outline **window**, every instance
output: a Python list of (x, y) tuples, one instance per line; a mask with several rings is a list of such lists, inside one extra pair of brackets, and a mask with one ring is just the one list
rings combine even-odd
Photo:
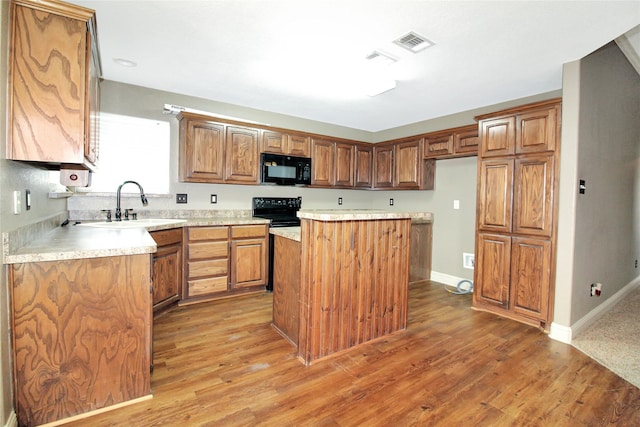
[[(167, 122), (113, 114), (102, 112), (100, 116), (100, 137), (98, 170), (91, 177), (91, 192), (115, 192), (118, 186), (127, 180), (137, 181), (144, 189), (145, 193), (152, 194), (169, 194), (170, 162), (170, 126)], [(125, 187), (122, 191), (134, 191), (135, 187)]]

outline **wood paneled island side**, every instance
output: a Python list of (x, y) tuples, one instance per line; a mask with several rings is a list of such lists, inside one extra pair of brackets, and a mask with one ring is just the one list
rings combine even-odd
[(297, 347), (297, 356), (307, 365), (317, 360), (384, 336), (405, 330), (407, 325), (407, 302), (409, 275), (411, 219), (417, 215), (431, 216), (427, 213), (421, 214), (363, 210), (359, 211), (300, 211), (301, 224), (299, 241), (290, 235), (275, 233), (274, 292), (273, 326)]

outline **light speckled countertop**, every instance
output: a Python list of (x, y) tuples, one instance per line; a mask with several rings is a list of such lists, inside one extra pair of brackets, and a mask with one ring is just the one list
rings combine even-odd
[(282, 237), (299, 242), (301, 241), (301, 227), (277, 227), (275, 228), (270, 228), (270, 234)]
[[(300, 210), (298, 214), (299, 217), (324, 221), (388, 219), (391, 218), (402, 219), (411, 218), (412, 223), (430, 223), (434, 220), (432, 213), (426, 212), (391, 212), (379, 210), (334, 210), (304, 211)], [(270, 234), (301, 242), (301, 227), (277, 227), (275, 228), (270, 228)]]
[(13, 247), (9, 244), (5, 251), (3, 260), (4, 264), (13, 264), (27, 262), (50, 261), (73, 259), (94, 258), (108, 256), (130, 255), (156, 252), (157, 247), (149, 232), (154, 231), (189, 226), (232, 225), (267, 224), (268, 220), (250, 217), (214, 217), (210, 218), (197, 218), (173, 222), (167, 221), (160, 225), (117, 229), (80, 226), (73, 225), (74, 221), (70, 222), (66, 227), (57, 227), (47, 232), (22, 247)]
[(431, 221), (433, 217), (431, 212), (400, 212), (380, 210), (369, 210), (365, 209), (357, 210), (340, 209), (338, 210), (299, 210), (298, 217), (306, 219), (310, 219), (320, 221), (338, 221), (361, 220), (396, 219), (411, 219), (415, 221), (422, 220)]

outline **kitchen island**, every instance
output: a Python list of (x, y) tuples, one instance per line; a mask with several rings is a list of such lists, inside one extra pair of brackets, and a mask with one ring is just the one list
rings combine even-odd
[(297, 356), (306, 365), (331, 355), (406, 329), (407, 323), (407, 302), (409, 275), (411, 218), (431, 218), (431, 214), (366, 210), (350, 210), (302, 211), (297, 214), (301, 219), (299, 239), (294, 229), (272, 231), (275, 236), (274, 295), (273, 326), (297, 348)]

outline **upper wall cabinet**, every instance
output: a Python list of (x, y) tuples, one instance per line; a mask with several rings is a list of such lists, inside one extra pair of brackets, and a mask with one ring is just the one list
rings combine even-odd
[(181, 181), (186, 182), (251, 184), (258, 184), (259, 159), (258, 144), (259, 129), (249, 128), (211, 121), (209, 117), (196, 114), (182, 112), (178, 116), (180, 123), (179, 156), (179, 176)]
[(75, 164), (92, 170), (97, 161), (97, 136), (99, 105), (99, 80), (101, 69), (96, 32), (96, 19), (94, 11), (55, 0), (14, 0), (11, 4), (11, 24), (9, 70), (9, 137), (6, 154), (8, 159), (35, 162), (56, 169), (62, 164)]
[(446, 158), (473, 156), (477, 155), (479, 137), (477, 124), (441, 131), (424, 135), (424, 157), (437, 159)]
[(373, 188), (378, 189), (411, 189), (430, 190), (434, 188), (435, 170), (435, 159), (423, 159), (422, 149), (423, 139), (400, 140), (393, 143), (375, 144), (374, 149), (374, 181)]
[(275, 131), (268, 131), (266, 130), (262, 132), (260, 148), (260, 152), (264, 152), (289, 155), (299, 157), (310, 157), (310, 137), (302, 135), (288, 134)]

